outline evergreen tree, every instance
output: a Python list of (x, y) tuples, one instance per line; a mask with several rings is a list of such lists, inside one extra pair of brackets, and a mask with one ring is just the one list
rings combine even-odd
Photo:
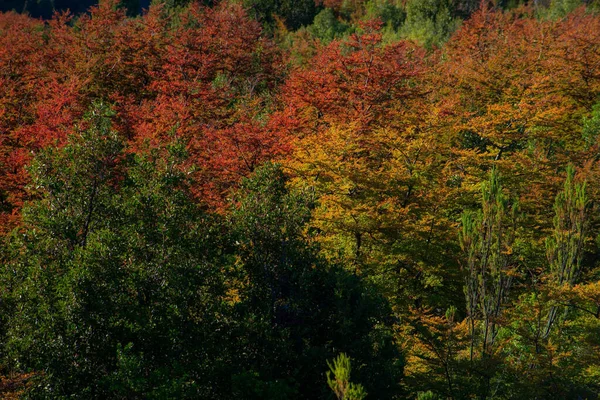
[(362, 385), (350, 382), (351, 367), (350, 363), (350, 359), (346, 354), (342, 353), (334, 359), (332, 363), (327, 362), (330, 370), (327, 373), (327, 381), (329, 386), (339, 400), (363, 400), (367, 395)]
[[(557, 194), (554, 207), (555, 214), (553, 222), (554, 228), (551, 236), (546, 239), (546, 250), (550, 271), (551, 284), (557, 287), (564, 285), (573, 286), (580, 270), (587, 230), (587, 216), (588, 200), (586, 194), (586, 183), (579, 184), (574, 182), (575, 172), (573, 165), (569, 165), (563, 191)], [(551, 307), (547, 320), (544, 337), (549, 335), (553, 325), (558, 317), (559, 308)]]
[[(510, 204), (508, 198), (503, 194), (498, 172), (494, 167), (490, 174), (489, 181), (482, 186), (482, 210), (476, 213), (466, 211), (462, 217), (462, 229), (459, 236), (466, 260), (466, 279), (465, 290), (468, 317), (471, 325), (471, 361), (474, 356), (476, 337), (476, 332), (481, 330), (481, 354), (483, 358), (491, 356), (494, 343), (498, 334), (498, 322), (516, 274), (513, 251), (518, 213), (518, 203)], [(481, 328), (477, 325), (481, 320)]]

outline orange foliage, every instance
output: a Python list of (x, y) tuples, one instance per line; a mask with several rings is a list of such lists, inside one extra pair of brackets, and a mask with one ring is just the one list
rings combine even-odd
[[(441, 104), (450, 111), (449, 118), (454, 137), (453, 142), (454, 153), (453, 168), (461, 171), (466, 182), (480, 182), (484, 173), (492, 163), (497, 165), (511, 188), (519, 194), (524, 210), (536, 212), (551, 209), (553, 195), (558, 189), (561, 179), (555, 172), (570, 163), (589, 169), (598, 145), (587, 146), (581, 132), (582, 118), (588, 114), (597, 96), (597, 70), (591, 65), (598, 62), (598, 48), (593, 45), (597, 32), (591, 32), (599, 19), (580, 10), (566, 19), (558, 21), (540, 20), (532, 17), (533, 10), (522, 8), (505, 13), (484, 7), (473, 15), (451, 39), (443, 50), (443, 60), (438, 66)], [(582, 40), (584, 36), (589, 38), (589, 43)]]

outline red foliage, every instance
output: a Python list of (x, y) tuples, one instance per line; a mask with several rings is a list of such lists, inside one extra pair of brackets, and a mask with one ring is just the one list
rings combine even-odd
[[(285, 70), (282, 56), (274, 44), (263, 36), (259, 24), (249, 19), (241, 5), (224, 3), (214, 8), (206, 8), (194, 3), (183, 11), (177, 25), (161, 5), (152, 6), (141, 18), (128, 19), (118, 7), (118, 0), (106, 0), (91, 9), (89, 15), (80, 16), (72, 26), (69, 14), (58, 14), (46, 23), (12, 13), (0, 14), (0, 129), (0, 225), (4, 231), (10, 229), (24, 200), (27, 175), (24, 168), (36, 150), (49, 145), (60, 145), (75, 128), (93, 100), (104, 99), (114, 104), (118, 115), (115, 126), (130, 140), (132, 152), (149, 146), (160, 147), (175, 137), (189, 144), (192, 160), (205, 174), (198, 178), (210, 177), (210, 181), (199, 181), (203, 196), (218, 202), (224, 189), (232, 185), (257, 162), (279, 153), (281, 144), (274, 131), (262, 128), (252, 120), (252, 115), (262, 113), (261, 93), (279, 83)], [(230, 173), (220, 173), (225, 166)], [(219, 193), (210, 192), (214, 186)]]
[(234, 4), (223, 4), (213, 9), (193, 5), (185, 13), (179, 26), (172, 34), (173, 41), (164, 48), (164, 59), (160, 67), (152, 73), (151, 90), (157, 93), (156, 97), (145, 100), (129, 113), (134, 131), (134, 142), (157, 146), (175, 137), (188, 143), (192, 159), (198, 163), (200, 172), (197, 177), (199, 186), (198, 193), (202, 195), (204, 200), (219, 205), (226, 189), (254, 168), (255, 163), (280, 152), (280, 140), (251, 120), (251, 115), (261, 112), (260, 87), (272, 88), (279, 80), (284, 70), (283, 59), (272, 42), (263, 38), (259, 24), (249, 19), (241, 6)]
[(37, 82), (40, 76), (44, 75), (42, 57), (44, 45), (42, 23), (14, 13), (0, 14), (0, 88), (0, 156), (0, 233), (9, 227), (14, 220), (19, 208), (22, 204), (22, 196), (23, 182), (21, 168), (27, 160), (27, 152), (22, 150), (31, 139), (24, 139), (17, 133), (21, 126), (35, 120), (36, 114), (34, 105), (38, 87)]
[(558, 35), (552, 45), (551, 54), (553, 62), (547, 67), (553, 71), (553, 80), (560, 90), (589, 110), (598, 100), (600, 93), (600, 42), (600, 18), (595, 14), (589, 13), (582, 7), (558, 22)]
[(305, 68), (297, 70), (292, 74), (283, 89), (283, 98), (288, 108), (285, 112), (296, 116), (295, 125), (305, 131), (334, 123), (345, 123), (354, 122), (359, 129), (388, 123), (397, 102), (414, 97), (423, 92), (423, 87), (414, 84), (416, 78), (420, 78), (424, 71), (424, 51), (410, 42), (400, 42), (385, 46), (381, 44), (380, 22), (372, 21), (363, 26), (363, 33), (351, 35), (348, 41), (335, 41), (321, 51)]

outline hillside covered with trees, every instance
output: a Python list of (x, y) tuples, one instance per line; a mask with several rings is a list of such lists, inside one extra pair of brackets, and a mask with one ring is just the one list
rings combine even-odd
[(600, 395), (600, 2), (573, 0), (528, 1), (430, 0), (325, 0), (117, 1), (3, 1), (0, 16), (0, 397), (10, 399), (495, 399), (598, 399)]

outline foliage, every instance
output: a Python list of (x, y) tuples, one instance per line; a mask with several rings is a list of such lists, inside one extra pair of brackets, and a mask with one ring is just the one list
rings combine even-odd
[(339, 400), (361, 400), (365, 398), (367, 394), (362, 386), (362, 385), (350, 382), (350, 374), (351, 372), (350, 359), (346, 354), (342, 353), (334, 359), (332, 363), (327, 362), (330, 370), (327, 373), (327, 381), (329, 386)]
[[(239, 298), (236, 307), (240, 329), (239, 355), (248, 354), (234, 364), (247, 366), (246, 376), (255, 376), (271, 385), (277, 382), (291, 386), (301, 396), (327, 396), (326, 385), (315, 387), (316, 382), (322, 382), (322, 372), (317, 366), (325, 366), (327, 360), (340, 350), (347, 352), (364, 366), (357, 371), (357, 376), (373, 394), (380, 398), (392, 398), (398, 379), (402, 372), (402, 358), (394, 344), (391, 333), (392, 319), (388, 303), (364, 282), (335, 265), (329, 265), (317, 256), (316, 251), (303, 236), (310, 214), (311, 199), (306, 192), (288, 190), (284, 175), (279, 167), (267, 164), (256, 171), (253, 177), (243, 183), (239, 199), (232, 215), (233, 228), (238, 257), (236, 263), (240, 276), (234, 290)], [(284, 381), (285, 377), (294, 377), (293, 381)]]
[(564, 186), (564, 190), (557, 195), (554, 206), (555, 216), (553, 222), (554, 226), (553, 235), (546, 240), (546, 249), (552, 277), (557, 285), (573, 284), (581, 266), (582, 253), (584, 248), (587, 228), (586, 212), (588, 208), (588, 200), (586, 196), (586, 184), (574, 184), (575, 170), (570, 164), (567, 168), (567, 175)]
[(169, 158), (155, 156), (129, 158), (123, 151), (122, 139), (110, 128), (110, 112), (103, 104), (96, 104), (87, 118), (91, 127), (70, 138), (68, 145), (59, 150), (47, 149), (36, 158), (32, 167), (33, 186), (40, 197), (25, 209), (23, 232), (16, 231), (10, 244), (14, 257), (4, 270), (3, 276), (11, 289), (6, 296), (12, 307), (6, 347), (8, 358), (14, 367), (39, 372), (37, 387), (33, 389), (33, 396), (72, 395), (92, 398), (109, 397), (136, 397), (190, 396), (210, 389), (200, 387), (196, 375), (206, 368), (215, 344), (220, 304), (222, 275), (219, 271), (217, 241), (209, 218), (204, 216), (185, 191), (185, 173), (178, 170), (178, 147), (173, 147)]
[[(447, 399), (484, 398), (505, 399), (598, 398), (600, 378), (600, 217), (600, 20), (597, 1), (353, 0), (249, 0), (197, 1), (179, 0), (78, 2), (73, 14), (61, 11), (68, 1), (30, 1), (19, 4), (5, 1), (2, 5), (31, 13), (0, 12), (0, 397), (51, 398), (140, 398), (289, 399), (347, 397)], [(329, 384), (323, 376), (330, 362)]]
[(467, 312), (471, 325), (471, 360), (473, 356), (475, 340), (475, 327), (477, 319), (483, 321), (481, 344), (481, 355), (485, 357), (492, 354), (492, 348), (499, 332), (497, 325), (501, 318), (501, 313), (515, 277), (518, 273), (514, 260), (514, 246), (518, 215), (518, 203), (509, 204), (508, 200), (503, 194), (497, 170), (492, 168), (489, 180), (482, 187), (482, 210), (476, 214), (465, 212), (462, 217), (460, 237), (461, 247), (465, 254), (466, 264), (465, 269), (466, 275), (465, 289)]
[(319, 8), (314, 0), (244, 0), (244, 4), (249, 10), (250, 15), (262, 23), (268, 31), (273, 28), (277, 17), (282, 18), (287, 27), (294, 30), (310, 24), (319, 11)]
[(403, 26), (403, 33), (409, 39), (418, 41), (428, 48), (435, 46), (439, 46), (445, 42), (456, 29), (459, 24), (459, 20), (455, 18), (452, 14), (450, 2), (446, 0), (409, 0), (406, 5), (406, 21)]
[(313, 23), (307, 29), (311, 34), (325, 44), (329, 44), (333, 40), (341, 37), (350, 29), (347, 25), (337, 20), (332, 10), (328, 8), (325, 8), (315, 16)]

